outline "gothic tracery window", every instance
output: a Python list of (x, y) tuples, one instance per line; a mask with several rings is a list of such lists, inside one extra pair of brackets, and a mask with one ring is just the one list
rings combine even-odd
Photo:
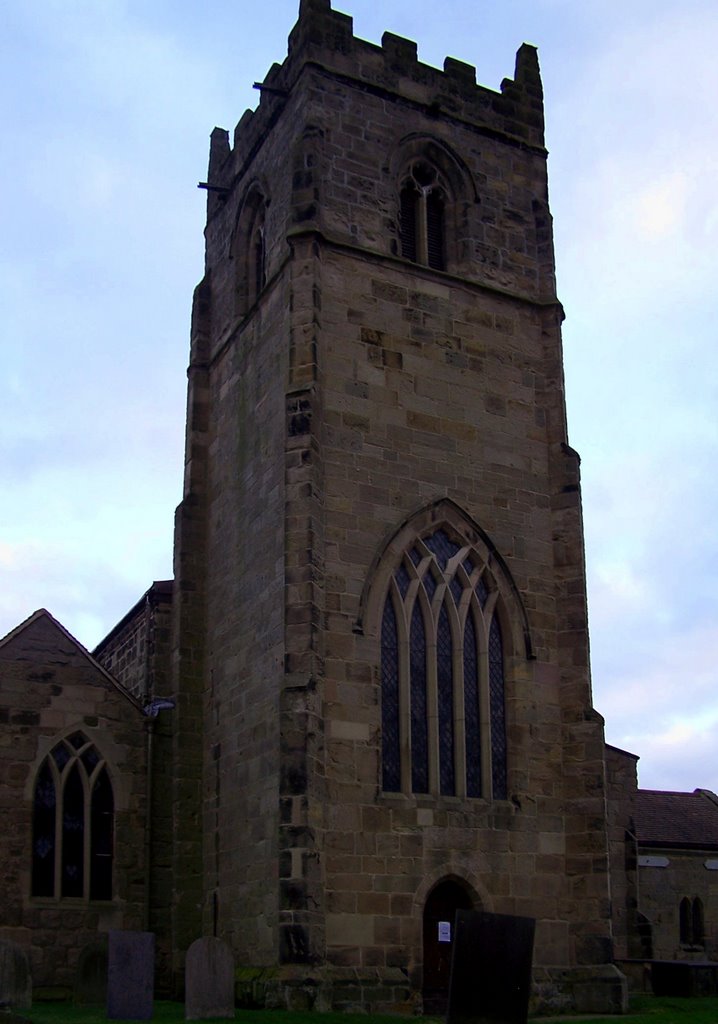
[(414, 262), (440, 270), (445, 270), (445, 199), (446, 191), (435, 168), (424, 162), (416, 162), (411, 167), (401, 186), (400, 197), (400, 235), (402, 256)]
[(114, 835), (114, 796), (106, 764), (92, 742), (81, 732), (76, 732), (55, 745), (40, 766), (35, 783), (33, 809), (32, 893), (36, 897), (111, 900)]
[(384, 603), (381, 634), (382, 788), (387, 792), (430, 793), (501, 799), (507, 796), (507, 756), (503, 643), (497, 583), (481, 555), (467, 544), (453, 540), (443, 527), (413, 542), (404, 553), (391, 578)]

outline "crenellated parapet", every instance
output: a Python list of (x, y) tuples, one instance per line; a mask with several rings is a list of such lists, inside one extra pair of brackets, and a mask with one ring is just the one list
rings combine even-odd
[[(216, 187), (231, 188), (287, 105), (301, 76), (309, 69), (360, 85), (363, 90), (402, 102), (429, 115), (469, 127), (480, 134), (498, 137), (511, 144), (542, 151), (544, 146), (543, 94), (536, 49), (524, 43), (517, 52), (514, 77), (504, 79), (498, 91), (476, 84), (476, 67), (447, 56), (442, 70), (419, 61), (417, 43), (386, 31), (379, 46), (354, 36), (352, 17), (332, 9), (330, 0), (300, 0), (299, 19), (289, 35), (287, 59), (271, 67), (263, 82), (257, 84), (261, 99), (256, 110), (246, 111), (235, 128), (232, 149), (229, 145), (229, 134), (218, 128), (213, 132), (208, 181)], [(221, 203), (220, 193), (209, 193), (209, 214)]]

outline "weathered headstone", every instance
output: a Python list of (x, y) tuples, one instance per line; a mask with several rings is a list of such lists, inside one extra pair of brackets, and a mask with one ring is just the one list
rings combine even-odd
[(535, 920), (531, 918), (458, 910), (456, 916), (447, 1019), (447, 1024), (525, 1024), (528, 1015)]
[(153, 1010), (154, 960), (155, 937), (153, 933), (130, 931), (111, 930), (108, 935), (107, 1015), (108, 1019), (151, 1020)]
[(107, 938), (84, 947), (79, 956), (73, 996), (73, 1000), (76, 1005), (105, 1006), (107, 998), (108, 957)]
[(0, 940), (0, 1010), (7, 1009), (13, 1010), (20, 1009), (30, 1009), (32, 1002), (32, 985), (28, 957), (22, 947), (10, 941)]
[(203, 937), (195, 941), (190, 947), (187, 953), (185, 969), (185, 1019), (190, 1020), (203, 1020), (213, 1018), (234, 1018), (234, 960), (229, 946), (220, 939), (211, 937)]

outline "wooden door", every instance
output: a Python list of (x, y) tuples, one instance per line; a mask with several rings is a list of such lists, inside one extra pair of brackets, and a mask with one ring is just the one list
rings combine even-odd
[(453, 939), (454, 922), (456, 911), (472, 909), (472, 902), (468, 893), (458, 882), (447, 880), (437, 885), (430, 893), (426, 901), (423, 918), (423, 981), (424, 1013), (443, 1014), (446, 1009), (448, 997)]

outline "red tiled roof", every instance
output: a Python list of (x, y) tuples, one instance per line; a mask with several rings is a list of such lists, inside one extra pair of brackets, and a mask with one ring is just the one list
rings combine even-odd
[(700, 848), (718, 848), (718, 796), (706, 790), (696, 790), (692, 793), (644, 790), (638, 789), (635, 796), (634, 827), (637, 840), (642, 845)]

